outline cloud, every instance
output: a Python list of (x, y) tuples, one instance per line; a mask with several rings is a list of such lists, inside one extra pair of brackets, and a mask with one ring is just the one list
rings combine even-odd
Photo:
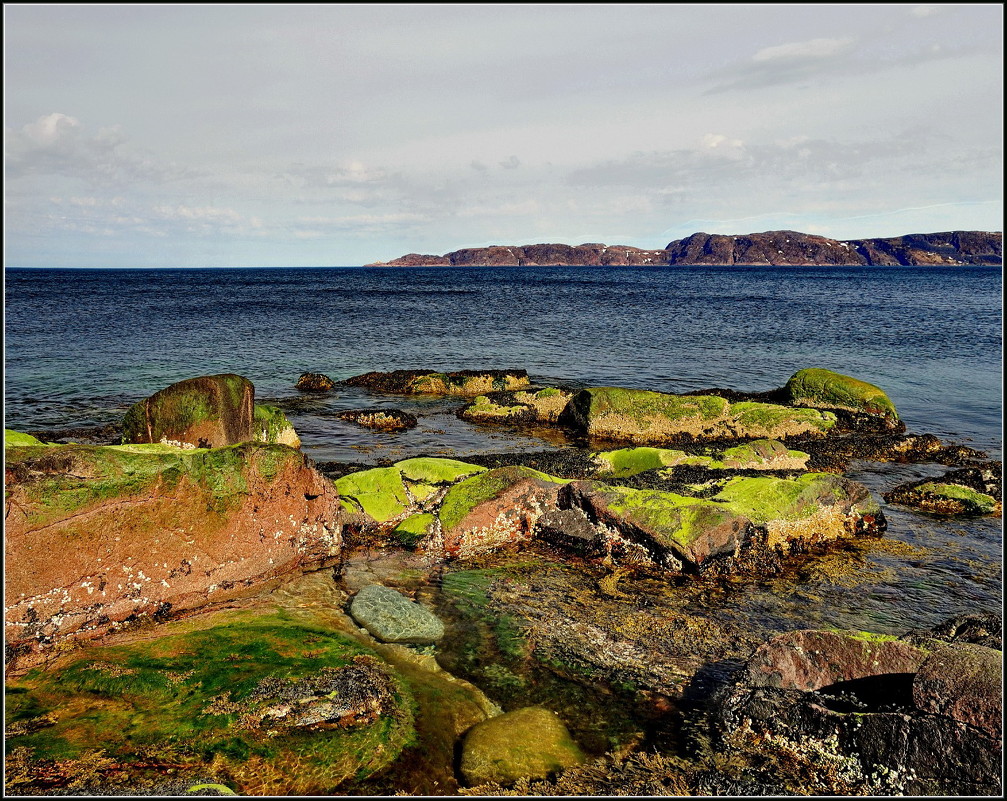
[(919, 5), (912, 8), (910, 11), (911, 16), (922, 18), (932, 16), (941, 13), (942, 9), (938, 6), (934, 5)]
[(520, 160), (515, 155), (511, 155), (505, 160), (498, 163), (504, 169), (512, 170), (517, 169), (521, 164)]
[(851, 37), (818, 38), (781, 44), (760, 49), (747, 60), (714, 72), (709, 76), (718, 82), (704, 94), (714, 94), (732, 90), (757, 88), (803, 81), (815, 76), (841, 73), (849, 68), (849, 57), (857, 42)]
[(126, 152), (126, 139), (118, 126), (101, 128), (95, 135), (88, 137), (80, 120), (62, 113), (54, 112), (25, 125), (19, 130), (5, 129), (5, 170), (8, 181), (35, 175), (58, 175), (78, 180), (89, 185), (127, 184), (138, 181), (160, 183), (197, 176), (196, 171), (169, 163), (158, 163), (154, 159)]
[(837, 39), (818, 38), (802, 42), (796, 42), (764, 48), (756, 52), (752, 57), (752, 62), (759, 64), (771, 62), (790, 62), (813, 61), (817, 59), (830, 59), (848, 50), (854, 42), (851, 37)]

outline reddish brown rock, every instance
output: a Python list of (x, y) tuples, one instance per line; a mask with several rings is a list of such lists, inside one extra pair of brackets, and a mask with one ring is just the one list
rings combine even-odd
[(278, 576), (331, 563), (341, 552), (341, 530), (336, 489), (297, 451), (285, 446), (247, 443), (236, 447), (191, 451), (161, 446), (35, 446), (6, 449), (7, 479), (5, 542), (6, 581), (5, 636), (10, 652), (23, 657), (55, 647), (69, 639), (94, 637), (129, 621), (161, 617), (232, 597), (245, 589)]
[(251, 440), (253, 436), (254, 389), (252, 383), (243, 377), (231, 373), (193, 378), (175, 383), (131, 407), (123, 419), (123, 443), (180, 443), (201, 447), (221, 447)]
[(792, 690), (811, 691), (839, 683), (885, 674), (914, 674), (929, 655), (929, 651), (893, 637), (854, 632), (810, 630), (797, 630), (778, 635), (758, 648), (746, 664), (745, 683), (750, 686)]
[(913, 699), (921, 710), (946, 716), (980, 729), (999, 741), (1002, 737), (1002, 668), (1003, 657), (1000, 651), (974, 644), (960, 643), (939, 648), (921, 664), (913, 682)]

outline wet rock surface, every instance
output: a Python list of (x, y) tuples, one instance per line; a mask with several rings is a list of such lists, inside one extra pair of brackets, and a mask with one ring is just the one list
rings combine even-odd
[(983, 465), (951, 471), (938, 478), (901, 485), (883, 495), (887, 502), (910, 507), (930, 514), (951, 516), (966, 515), (1002, 515), (1002, 462), (990, 462)]
[(332, 390), (336, 387), (336, 382), (327, 376), (320, 373), (306, 372), (301, 374), (295, 386), (299, 390), (307, 392), (326, 392)]
[(466, 370), (445, 373), (421, 370), (398, 370), (386, 373), (372, 372), (353, 377), (343, 382), (346, 386), (366, 388), (373, 391), (402, 394), (422, 394), (474, 396), (497, 390), (518, 390), (530, 385), (526, 370)]
[(343, 411), (336, 416), (340, 419), (368, 428), (393, 432), (403, 431), (417, 427), (417, 418), (413, 415), (397, 409), (363, 409)]
[(405, 597), (394, 589), (376, 584), (372, 584), (361, 589), (354, 597), (350, 607), (350, 613), (357, 622), (380, 640), (386, 642), (417, 643), (432, 643), (444, 636), (444, 625), (433, 613)]

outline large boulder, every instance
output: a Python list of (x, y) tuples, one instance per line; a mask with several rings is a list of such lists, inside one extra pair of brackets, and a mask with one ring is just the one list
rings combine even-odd
[(873, 384), (822, 368), (808, 368), (797, 371), (788, 381), (784, 388), (784, 392), (791, 403), (800, 406), (844, 411), (876, 420), (884, 429), (904, 431), (905, 426), (901, 421), (894, 405), (885, 392)]
[(320, 373), (306, 372), (301, 374), (295, 386), (298, 390), (306, 392), (324, 392), (329, 391), (335, 388), (336, 382), (326, 375)]
[(679, 395), (614, 387), (596, 387), (582, 390), (575, 395), (567, 406), (560, 420), (592, 437), (644, 445), (729, 439), (779, 439), (787, 437), (822, 437), (835, 425), (836, 417), (831, 412), (750, 401), (730, 402), (722, 397), (711, 395)]
[(640, 446), (599, 452), (592, 455), (592, 459), (597, 468), (597, 477), (629, 477), (648, 470), (683, 465), (699, 466), (711, 470), (804, 470), (810, 457), (807, 453), (789, 449), (777, 440), (760, 439), (729, 448), (710, 456), (690, 454), (680, 450)]
[(494, 391), (522, 389), (530, 385), (526, 370), (467, 370), (448, 373), (422, 370), (398, 370), (390, 372), (372, 372), (353, 377), (343, 382), (348, 386), (361, 387), (376, 391), (401, 394), (427, 394), (461, 396), (475, 396)]
[(884, 494), (885, 501), (910, 507), (926, 513), (947, 516), (1002, 516), (1002, 462), (991, 462), (981, 466), (971, 467), (948, 472), (940, 478), (924, 480), (901, 485)]
[(850, 795), (997, 795), (1001, 792), (1002, 732), (1001, 652), (970, 643), (949, 643), (915, 634), (901, 638), (864, 632), (807, 630), (783, 633), (758, 648), (741, 670), (714, 696), (712, 718), (715, 748), (728, 760), (774, 765), (773, 784), (788, 793)]
[(572, 482), (560, 495), (559, 507), (581, 509), (607, 539), (606, 549), (615, 556), (642, 555), (671, 570), (692, 570), (706, 566), (712, 557), (737, 557), (744, 551), (783, 555), (804, 551), (845, 537), (881, 532), (885, 522), (879, 506), (864, 486), (833, 474), (807, 473), (791, 478), (761, 477), (735, 477), (722, 481), (717, 493), (696, 496), (667, 491), (612, 486), (593, 481)]
[(338, 497), (331, 483), (299, 452), (283, 445), (246, 444), (214, 449), (181, 449), (164, 445), (87, 446), (79, 445), (6, 447), (6, 641), (15, 652), (26, 654), (57, 645), (70, 638), (92, 637), (133, 620), (163, 616), (227, 598), (274, 577), (327, 564), (338, 559), (342, 545)]
[(193, 378), (175, 383), (131, 407), (123, 419), (123, 444), (159, 443), (176, 444), (182, 443), (200, 447), (224, 447), (253, 439), (253, 425), (254, 389), (252, 383), (243, 377), (231, 373)]
[(471, 422), (488, 423), (557, 423), (573, 393), (550, 386), (536, 391), (495, 392), (475, 397), (471, 403), (457, 413), (460, 418)]
[(547, 511), (555, 508), (560, 487), (566, 482), (528, 467), (512, 466), (493, 469), (467, 479), (452, 486), (444, 496), (439, 512), (445, 554), (451, 557), (469, 557), (530, 539), (539, 518)]
[(491, 718), (473, 727), (465, 737), (462, 747), (460, 770), (467, 785), (472, 786), (488, 783), (510, 784), (521, 778), (541, 778), (585, 761), (586, 757), (556, 714), (542, 707), (526, 707)]

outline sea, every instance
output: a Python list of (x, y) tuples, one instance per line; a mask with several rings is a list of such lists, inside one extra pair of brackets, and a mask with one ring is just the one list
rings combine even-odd
[[(525, 369), (536, 384), (575, 387), (612, 385), (675, 393), (712, 388), (758, 391), (780, 388), (797, 369), (822, 366), (884, 388), (912, 433), (930, 433), (949, 443), (962, 443), (1002, 460), (1002, 270), (998, 267), (683, 267), (668, 268), (537, 267), (472, 268), (54, 269), (5, 269), (4, 426), (26, 433), (117, 424), (130, 405), (177, 381), (206, 374), (237, 373), (253, 381), (257, 402), (281, 406), (301, 437), (303, 451), (316, 462), (375, 466), (418, 455), (457, 457), (559, 448), (571, 444), (555, 432), (469, 424), (456, 417), (460, 399), (385, 396), (346, 386), (320, 395), (294, 389), (301, 372), (321, 372), (338, 381), (373, 370)], [(896, 635), (937, 624), (956, 614), (1002, 610), (1003, 547), (1001, 518), (944, 519), (885, 504), (881, 494), (904, 482), (941, 475), (950, 468), (935, 464), (884, 464), (855, 459), (847, 475), (866, 484), (885, 510), (886, 535), (821, 556), (809, 555), (788, 578), (685, 585), (649, 603), (745, 633), (754, 643), (794, 628), (840, 628)], [(607, 728), (629, 726), (639, 712), (633, 704), (544, 672), (522, 690), (495, 695), (486, 677), (512, 676), (492, 661), (471, 665), (462, 676), (483, 687), (505, 708), (542, 703), (559, 712), (581, 743), (607, 743)], [(347, 792), (379, 796), (404, 788), (422, 795), (448, 793), (454, 782), (451, 754), (406, 760), (392, 774)], [(343, 409), (399, 408), (418, 416), (418, 427), (402, 433), (375, 432), (337, 419)], [(464, 637), (444, 637), (437, 656), (463, 666)], [(444, 713), (428, 705), (423, 713), (431, 720)], [(416, 754), (427, 753), (423, 733)], [(466, 623), (448, 619), (453, 632)]]

